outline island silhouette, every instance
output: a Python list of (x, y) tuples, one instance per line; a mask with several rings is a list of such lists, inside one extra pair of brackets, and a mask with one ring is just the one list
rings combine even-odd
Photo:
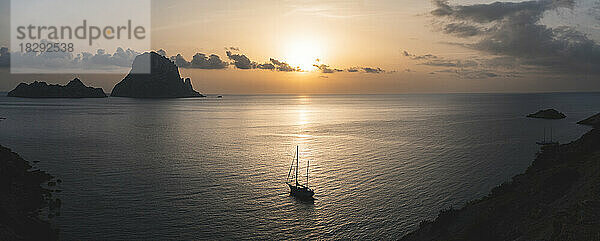
[(89, 87), (83, 84), (80, 79), (76, 78), (65, 85), (50, 84), (50, 85), (45, 82), (36, 81), (30, 84), (21, 83), (14, 89), (7, 94), (7, 96), (12, 97), (39, 98), (103, 98), (107, 97), (102, 88)]
[(194, 90), (191, 83), (191, 79), (187, 78), (184, 80), (180, 75), (178, 67), (170, 60), (165, 57), (154, 52), (147, 52), (136, 57), (133, 62), (131, 71), (124, 79), (115, 85), (110, 96), (119, 97), (144, 98), (177, 98), (200, 97), (206, 97)]

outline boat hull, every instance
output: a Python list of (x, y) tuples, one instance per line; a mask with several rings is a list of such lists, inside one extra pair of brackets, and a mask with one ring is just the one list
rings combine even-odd
[(290, 189), (290, 195), (293, 196), (300, 198), (311, 199), (313, 198), (314, 192), (312, 189), (302, 186), (301, 185), (297, 186), (290, 184), (288, 184), (288, 185)]

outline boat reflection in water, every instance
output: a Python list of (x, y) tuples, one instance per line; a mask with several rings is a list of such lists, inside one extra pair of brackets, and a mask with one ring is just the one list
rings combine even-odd
[(313, 200), (314, 190), (308, 187), (309, 173), (309, 161), (307, 161), (306, 174), (306, 182), (304, 185), (300, 184), (298, 179), (299, 175), (299, 147), (297, 146), (296, 154), (291, 164), (287, 178), (286, 183), (290, 189), (290, 195), (303, 200)]

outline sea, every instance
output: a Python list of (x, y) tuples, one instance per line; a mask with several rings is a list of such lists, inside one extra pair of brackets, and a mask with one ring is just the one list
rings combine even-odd
[[(156, 99), (105, 98), (101, 99), (33, 99), (0, 97), (0, 131), (0, 144), (10, 148), (34, 164), (34, 168), (44, 170), (62, 180), (55, 195), (62, 200), (60, 215), (51, 220), (59, 228), (61, 240), (225, 240), (248, 239), (397, 239), (418, 227), (419, 222), (435, 218), (441, 209), (459, 208), (470, 200), (483, 197), (494, 187), (525, 171), (540, 148), (534, 143), (545, 138), (565, 143), (575, 140), (591, 128), (575, 123), (600, 111), (600, 93), (516, 93), (512, 94), (424, 94), (376, 95), (226, 95), (222, 98)], [(315, 190), (315, 201), (308, 202), (290, 196), (286, 181), (297, 145), (300, 151), (300, 181)], [(566, 114), (567, 118), (559, 120), (530, 119), (524, 115), (546, 108), (554, 108)]]

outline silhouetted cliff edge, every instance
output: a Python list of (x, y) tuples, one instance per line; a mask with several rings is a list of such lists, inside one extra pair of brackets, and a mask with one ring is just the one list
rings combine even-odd
[(524, 174), (515, 175), (512, 180), (493, 189), (489, 195), (480, 199), (471, 201), (462, 208), (457, 210), (452, 209), (441, 211), (435, 221), (422, 221), (417, 230), (405, 236), (402, 240), (595, 240), (600, 240), (600, 129), (592, 129), (577, 140), (567, 144), (543, 147)]
[(190, 78), (182, 79), (177, 66), (171, 61), (165, 57), (153, 52), (147, 52), (136, 57), (133, 62), (131, 71), (122, 81), (116, 84), (112, 91), (111, 96), (121, 97), (144, 98), (174, 98), (197, 97), (206, 97), (194, 90)]
[(41, 219), (39, 214), (41, 209), (50, 207), (49, 216), (57, 215), (60, 204), (60, 200), (52, 198), (51, 190), (41, 187), (42, 184), (50, 186), (55, 186), (57, 182), (51, 181), (53, 177), (43, 171), (37, 170), (29, 170), (33, 167), (18, 155), (7, 148), (0, 146), (0, 240), (6, 241), (19, 240), (58, 240), (58, 230), (51, 227), (49, 222)]

